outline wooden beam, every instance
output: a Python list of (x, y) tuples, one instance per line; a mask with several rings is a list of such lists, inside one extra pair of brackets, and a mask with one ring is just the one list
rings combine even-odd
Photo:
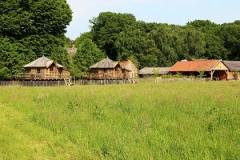
[(211, 82), (213, 79), (213, 74), (214, 74), (213, 70), (210, 72), (211, 76)]

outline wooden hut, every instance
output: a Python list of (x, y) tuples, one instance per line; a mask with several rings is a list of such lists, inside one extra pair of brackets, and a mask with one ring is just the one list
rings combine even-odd
[(185, 60), (183, 61), (179, 61), (174, 65), (171, 67), (169, 72), (172, 74), (177, 74), (177, 73), (188, 76), (196, 76), (200, 74), (200, 73), (204, 73), (204, 76), (212, 80), (226, 80), (227, 78), (228, 69), (226, 65), (220, 60), (206, 60), (202, 59), (204, 60), (193, 60), (189, 61)]
[(125, 79), (133, 79), (137, 77), (138, 77), (138, 69), (134, 63), (130, 60), (122, 60), (124, 61), (120, 61), (119, 63), (122, 69), (124, 76), (123, 74), (124, 78)]
[(138, 73), (138, 70), (136, 66), (130, 60), (124, 61), (112, 61), (111, 59), (107, 58), (104, 59), (90, 67), (89, 78), (89, 79), (100, 80), (106, 80), (104, 79), (112, 80), (131, 79), (136, 78)]
[(139, 71), (139, 76), (142, 77), (147, 77), (156, 76), (154, 75), (158, 76), (165, 75), (169, 73), (170, 67), (146, 67), (142, 69)]
[(227, 66), (229, 70), (227, 78), (229, 80), (239, 80), (240, 78), (240, 61), (223, 61), (223, 63)]
[(70, 72), (66, 71), (63, 66), (51, 60), (44, 56), (41, 57), (32, 62), (24, 66), (25, 72), (23, 76), (23, 79), (28, 80), (57, 80), (70, 79)]

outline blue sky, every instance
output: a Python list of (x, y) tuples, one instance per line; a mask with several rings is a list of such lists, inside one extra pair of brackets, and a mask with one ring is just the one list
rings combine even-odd
[(80, 34), (90, 30), (89, 25), (89, 20), (93, 18), (93, 17), (97, 17), (100, 12), (111, 11), (113, 12), (130, 13), (134, 14), (138, 20), (142, 20), (148, 22), (156, 22), (163, 23), (178, 24), (183, 25), (190, 21), (198, 19), (210, 20), (214, 22), (219, 23), (232, 22), (240, 19), (240, 0), (67, 0), (73, 12), (73, 19), (69, 26), (68, 26), (66, 35), (72, 39), (74, 39), (80, 35)]

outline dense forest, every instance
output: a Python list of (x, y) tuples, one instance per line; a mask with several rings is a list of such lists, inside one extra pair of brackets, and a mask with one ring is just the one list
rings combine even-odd
[(105, 53), (111, 58), (115, 60), (120, 59), (130, 58), (139, 64), (140, 67), (151, 66), (169, 66), (173, 64), (178, 60), (199, 58), (218, 59), (240, 60), (240, 21), (236, 21), (232, 23), (220, 24), (216, 24), (207, 20), (196, 20), (188, 23), (184, 26), (155, 23), (146, 23), (142, 21), (137, 21), (133, 14), (122, 14), (106, 12), (107, 13), (100, 13), (100, 15), (90, 21), (92, 27), (90, 32), (81, 35), (75, 42), (77, 46), (81, 46), (85, 39), (90, 40), (97, 45), (97, 47)]
[[(126, 59), (128, 58), (133, 60), (141, 68), (147, 66), (171, 66), (179, 60), (186, 59), (195, 59), (199, 58), (204, 59), (215, 59), (240, 60), (240, 21), (236, 21), (232, 23), (221, 24), (217, 24), (207, 20), (196, 20), (188, 23), (184, 26), (164, 24), (160, 23), (148, 23), (141, 21), (137, 21), (134, 15), (117, 13), (106, 12), (104, 13), (100, 13), (99, 16), (90, 20), (91, 26), (91, 31), (83, 34), (78, 38), (74, 42), (78, 49), (78, 51), (75, 57), (75, 67), (80, 61), (80, 65), (75, 69), (80, 73), (85, 73), (90, 65), (94, 62), (93, 58), (97, 60), (96, 55), (99, 55), (97, 57), (102, 57), (102, 52), (113, 60)], [(90, 63), (85, 63), (87, 58)]]
[[(136, 20), (135, 16), (131, 14), (114, 13), (108, 12), (101, 13), (90, 21), (91, 31), (83, 34), (73, 42), (66, 38), (64, 34), (72, 18), (72, 12), (65, 0), (35, 0), (37, 1), (25, 0), (16, 1), (10, 0), (0, 1), (0, 79), (7, 79), (23, 72), (23, 65), (43, 55), (47, 56), (57, 61), (62, 64), (70, 70), (73, 76), (80, 77), (84, 75), (92, 64), (107, 56), (114, 60), (131, 58), (140, 68), (147, 66), (169, 66), (173, 64), (178, 60), (198, 58), (219, 59), (240, 60), (240, 21), (236, 21), (232, 23), (221, 24), (217, 24), (207, 20), (196, 20), (188, 23), (184, 26), (159, 23), (148, 23)], [(78, 50), (76, 54), (72, 56), (68, 56), (66, 48), (71, 47), (74, 42)]]

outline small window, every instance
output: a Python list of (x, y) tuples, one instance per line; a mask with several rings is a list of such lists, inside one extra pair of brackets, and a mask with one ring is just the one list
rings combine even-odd
[(50, 67), (50, 71), (53, 71), (54, 70), (53, 67)]
[(37, 72), (37, 73), (41, 73), (41, 71), (38, 67)]

